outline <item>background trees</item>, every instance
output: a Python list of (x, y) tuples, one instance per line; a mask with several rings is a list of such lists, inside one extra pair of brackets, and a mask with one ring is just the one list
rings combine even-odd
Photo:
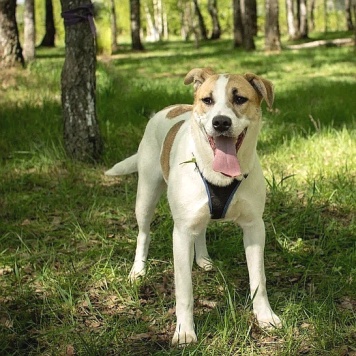
[[(260, 38), (271, 32), (265, 29), (271, 18), (267, 12), (269, 0), (131, 0), (96, 0), (97, 10), (96, 16), (98, 31), (98, 40), (99, 48), (104, 41), (106, 48), (103, 52), (108, 54), (120, 48), (118, 44), (131, 42), (133, 48), (140, 50), (144, 47), (144, 42), (175, 40), (194, 40), (198, 44), (200, 40), (205, 40), (221, 38), (232, 38), (234, 46), (253, 50), (255, 46), (256, 35)], [(304, 38), (308, 38), (310, 32), (352, 31), (355, 23), (355, 0), (274, 0), (279, 6), (279, 16), (278, 16), (280, 35), (283, 41)], [(36, 30), (36, 45), (53, 46), (57, 43), (61, 47), (64, 42), (64, 31), (61, 16), (60, 0), (37, 0), (35, 4)], [(21, 41), (23, 32), (23, 10), (24, 4), (18, 3), (18, 16)], [(131, 33), (135, 36), (133, 41)], [(105, 21), (100, 20), (105, 16)]]
[[(124, 2), (117, 0), (98, 0), (96, 10), (99, 37), (97, 43), (93, 40), (88, 23), (64, 30), (62, 20), (58, 18), (61, 11), (59, 0), (24, 0), (24, 4), (18, 6), (19, 32), (16, 17), (16, 0), (0, 0), (0, 67), (7, 67), (25, 63), (19, 38), (23, 39), (25, 60), (32, 60), (35, 56), (35, 45), (54, 47), (56, 42), (66, 47), (66, 57), (62, 75), (62, 97), (64, 116), (64, 134), (67, 150), (70, 155), (82, 159), (98, 159), (102, 148), (96, 116), (95, 103), (95, 59), (96, 53), (110, 54), (120, 48), (120, 43), (130, 41), (133, 50), (144, 50), (142, 38), (148, 41), (161, 41), (171, 39), (189, 40), (193, 37), (197, 47), (201, 40), (209, 41), (221, 38), (233, 38), (233, 45), (252, 52), (256, 47), (256, 36), (264, 37), (265, 51), (281, 50), (281, 35), (292, 41), (301, 38), (308, 39), (310, 31), (353, 30), (355, 25), (356, 0), (233, 0), (231, 8), (231, 0), (128, 0)], [(62, 10), (81, 4), (85, 0), (61, 0)], [(102, 43), (109, 43), (109, 49), (102, 50)], [(43, 39), (36, 44), (36, 36)]]

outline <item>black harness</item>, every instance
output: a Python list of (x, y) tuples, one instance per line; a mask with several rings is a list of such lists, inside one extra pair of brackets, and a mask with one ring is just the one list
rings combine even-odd
[[(205, 186), (208, 197), (209, 209), (210, 209), (211, 219), (221, 219), (225, 217), (226, 213), (235, 193), (239, 187), (242, 181), (234, 179), (231, 184), (223, 187), (215, 185), (208, 181), (202, 174), (196, 162), (195, 163), (196, 167), (198, 170)], [(247, 174), (243, 176), (246, 179), (248, 175)]]

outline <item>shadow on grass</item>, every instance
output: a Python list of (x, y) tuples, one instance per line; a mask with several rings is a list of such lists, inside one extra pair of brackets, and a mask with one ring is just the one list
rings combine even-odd
[[(14, 174), (2, 178), (2, 194), (10, 192), (11, 202), (1, 206), (0, 218), (7, 223), (0, 228), (0, 249), (7, 252), (2, 256), (4, 265), (14, 268), (9, 275), (1, 276), (2, 286), (6, 292), (0, 318), (6, 324), (1, 342), (5, 351), (10, 353), (20, 349), (23, 353), (46, 352), (49, 343), (63, 349), (70, 346), (89, 355), (103, 352), (108, 355), (124, 350), (127, 354), (140, 355), (168, 352), (172, 330), (165, 332), (165, 324), (171, 324), (174, 317), (164, 315), (174, 302), (171, 286), (165, 287), (165, 283), (173, 283), (172, 275), (165, 281), (160, 265), (152, 267), (151, 275), (137, 293), (122, 280), (123, 264), (130, 264), (133, 258), (136, 230), (133, 214), (135, 179), (124, 178), (117, 184), (107, 185), (105, 181), (100, 184), (97, 174), (87, 177), (79, 168), (63, 171), (54, 167), (50, 173), (37, 173), (30, 171), (14, 180)], [(355, 241), (349, 236), (354, 231), (351, 206), (353, 198), (335, 206), (316, 193), (310, 198), (299, 198), (279, 183), (271, 184), (265, 216), (267, 229), (266, 270), (271, 301), (277, 311), (290, 308), (294, 298), (306, 314), (294, 316), (293, 322), (300, 323), (306, 319), (308, 324), (318, 317), (328, 326), (342, 323), (338, 314), (331, 316), (327, 313), (341, 297), (352, 295), (353, 285), (345, 282), (352, 273), (354, 254), (352, 250)], [(219, 288), (215, 270), (208, 275), (195, 271), (199, 299), (224, 301), (227, 286), (246, 297), (248, 286), (248, 276), (240, 233), (232, 224), (214, 224), (208, 231), (208, 246), (212, 257), (226, 277), (227, 285)], [(169, 252), (171, 240), (168, 236), (171, 225), (167, 205), (159, 206), (150, 258), (154, 261), (172, 258)], [(224, 305), (220, 314), (214, 311), (212, 316), (205, 313), (196, 318), (198, 329), (213, 330), (208, 324), (211, 316), (223, 325)], [(40, 287), (44, 271), (46, 270), (49, 295), (43, 294)], [(335, 177), (322, 181), (325, 186), (335, 185)], [(319, 304), (325, 306), (314, 311), (309, 321), (309, 310)], [(147, 331), (154, 318), (160, 318), (158, 325)], [(105, 314), (107, 300), (113, 300), (109, 314)], [(329, 343), (339, 343), (324, 334), (323, 338)], [(94, 288), (99, 278), (107, 282)], [(91, 303), (82, 304), (86, 293)], [(215, 331), (204, 331), (211, 337), (215, 336)], [(115, 269), (114, 278), (110, 277), (110, 269)], [(125, 201), (127, 190), (133, 191)], [(79, 305), (84, 305), (84, 310), (78, 311)], [(67, 294), (59, 293), (61, 287)], [(15, 239), (17, 233), (22, 239)], [(166, 311), (159, 316), (159, 310)]]

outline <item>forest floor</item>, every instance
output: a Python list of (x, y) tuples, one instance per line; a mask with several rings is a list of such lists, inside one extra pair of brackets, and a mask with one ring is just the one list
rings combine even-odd
[[(116, 56), (99, 60), (97, 72), (97, 110), (105, 145), (105, 153), (101, 164), (91, 165), (70, 161), (63, 150), (60, 95), (60, 74), (63, 63), (63, 49), (39, 50), (35, 61), (24, 70), (1, 71), (0, 92), (0, 349), (2, 355), (342, 355), (356, 355), (356, 116), (356, 75), (354, 47), (325, 47), (285, 51), (268, 55), (260, 51), (249, 53), (232, 49), (229, 41), (203, 42), (198, 50), (190, 43), (166, 43), (148, 45), (145, 53), (132, 53), (123, 45)], [(263, 106), (264, 118), (258, 149), (265, 175), (268, 193), (265, 216), (267, 239), (265, 252), (267, 283), (271, 304), (283, 321), (283, 328), (265, 332), (256, 326), (252, 317), (246, 264), (241, 233), (232, 223), (213, 223), (207, 231), (208, 248), (214, 263), (214, 270), (206, 273), (194, 266), (193, 271), (196, 327), (199, 343), (183, 349), (172, 348), (170, 344), (175, 325), (173, 269), (171, 241), (172, 221), (166, 199), (160, 201), (152, 226), (152, 236), (147, 275), (139, 284), (131, 285), (127, 278), (134, 256), (137, 228), (134, 211), (137, 175), (107, 179), (102, 173), (111, 165), (135, 152), (149, 117), (168, 104), (192, 102), (192, 88), (184, 86), (183, 78), (191, 68), (209, 66), (220, 72), (253, 72), (273, 81), (277, 97), (272, 111)]]

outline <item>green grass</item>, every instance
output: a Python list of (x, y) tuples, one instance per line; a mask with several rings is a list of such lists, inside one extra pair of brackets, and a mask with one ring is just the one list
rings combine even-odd
[[(356, 351), (356, 231), (355, 216), (356, 138), (355, 115), (356, 74), (354, 52), (351, 47), (333, 47), (284, 52), (274, 55), (233, 51), (229, 41), (203, 43), (198, 51), (191, 44), (175, 43), (148, 46), (148, 51), (142, 54), (131, 53), (125, 47), (109, 61), (98, 61), (98, 115), (106, 147), (101, 165), (93, 166), (69, 161), (65, 156), (61, 136), (61, 113), (59, 85), (64, 49), (40, 50), (37, 60), (24, 71), (0, 72), (0, 349), (4, 355), (131, 355), (350, 355)], [(194, 267), (195, 315), (199, 343), (183, 350), (171, 349), (170, 342), (174, 328), (174, 296), (171, 239), (172, 222), (166, 200), (160, 202), (153, 225), (148, 274), (139, 285), (129, 285), (127, 277), (134, 254), (137, 229), (134, 214), (136, 175), (111, 179), (103, 177), (104, 169), (135, 151), (149, 116), (168, 104), (192, 101), (192, 88), (183, 86), (183, 78), (191, 67), (210, 66), (222, 72), (254, 72), (274, 81), (277, 99), (272, 111), (264, 110), (264, 124), (258, 147), (268, 186), (268, 200), (265, 213), (267, 235), (266, 256), (266, 272), (271, 303), (284, 322), (282, 330), (266, 332), (257, 329), (251, 317), (247, 271), (240, 231), (231, 224), (212, 224), (208, 231), (208, 247), (216, 267), (214, 271), (206, 273)]]

